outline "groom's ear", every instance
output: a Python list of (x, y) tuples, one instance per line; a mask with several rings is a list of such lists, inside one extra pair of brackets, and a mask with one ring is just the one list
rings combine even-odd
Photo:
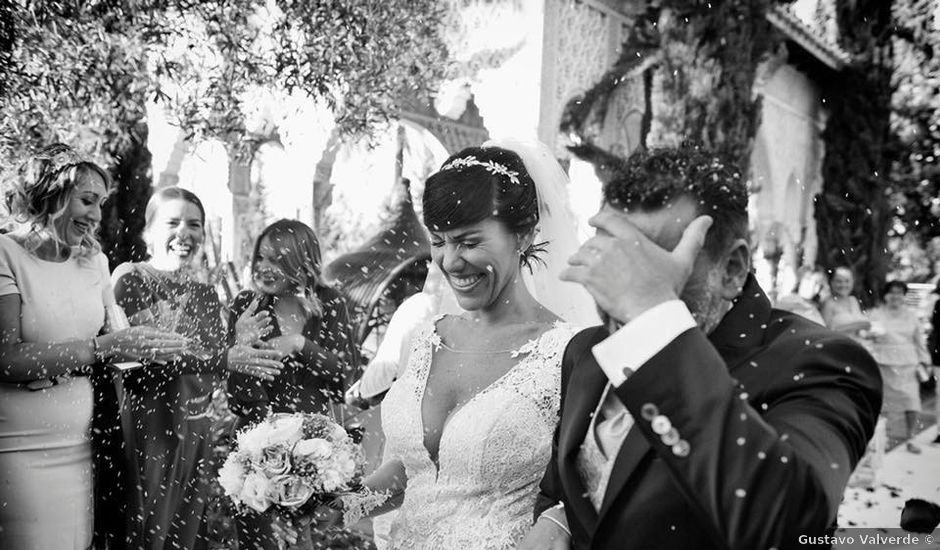
[(747, 241), (739, 238), (735, 240), (721, 260), (722, 275), (720, 292), (723, 299), (730, 300), (736, 298), (741, 292), (750, 271), (750, 248)]

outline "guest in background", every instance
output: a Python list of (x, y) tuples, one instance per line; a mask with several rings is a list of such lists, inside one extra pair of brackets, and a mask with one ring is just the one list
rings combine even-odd
[[(255, 243), (251, 264), (252, 281), (255, 290), (244, 291), (235, 298), (231, 307), (228, 341), (234, 348), (263, 348), (285, 358), (283, 362), (268, 361), (262, 365), (228, 364), (231, 373), (228, 384), (231, 409), (240, 417), (239, 426), (262, 419), (272, 412), (305, 412), (331, 414), (333, 403), (342, 404), (345, 390), (355, 381), (359, 371), (359, 355), (344, 298), (338, 291), (324, 284), (321, 278), (321, 257), (318, 239), (311, 228), (299, 221), (282, 219), (265, 228)], [(250, 548), (277, 548), (277, 540), (272, 535), (270, 521), (257, 518), (237, 518), (239, 543)]]
[(826, 325), (833, 330), (847, 334), (859, 340), (860, 335), (870, 327), (870, 323), (863, 312), (857, 298), (853, 295), (855, 278), (851, 269), (844, 266), (834, 268), (829, 279), (831, 295), (821, 303), (821, 313)]
[(870, 311), (871, 327), (869, 337), (872, 342), (872, 354), (878, 363), (882, 375), (884, 392), (883, 409), (889, 415), (903, 413), (907, 432), (907, 450), (912, 453), (921, 453), (920, 448), (911, 441), (917, 432), (917, 413), (922, 409), (916, 370), (919, 364), (929, 364), (930, 358), (926, 349), (923, 332), (916, 314), (904, 304), (904, 297), (908, 289), (907, 285), (900, 281), (890, 281), (884, 287), (882, 293), (883, 305)]
[(116, 298), (133, 325), (159, 326), (179, 332), (189, 339), (188, 349), (167, 363), (128, 371), (123, 374), (122, 422), (129, 459), (130, 486), (128, 508), (129, 541), (132, 548), (157, 550), (183, 548), (197, 550), (207, 548), (206, 510), (211, 474), (210, 410), (213, 390), (223, 372), (224, 333), (218, 297), (211, 286), (198, 282), (193, 275), (194, 260), (205, 240), (205, 212), (199, 197), (188, 191), (174, 186), (155, 191), (146, 208), (144, 237), (150, 256), (147, 262), (122, 264), (114, 271), (113, 278)]
[[(61, 143), (41, 149), (22, 169), (5, 196), (5, 205), (18, 226), (9, 234), (0, 236), (0, 495), (0, 548), (23, 550), (84, 550), (93, 546), (92, 423), (93, 391), (89, 378), (74, 375), (108, 359), (137, 361), (144, 357), (164, 359), (182, 352), (186, 342), (181, 336), (145, 326), (107, 333), (106, 308), (115, 304), (106, 261), (94, 236), (101, 218), (101, 209), (113, 185), (106, 171)], [(103, 545), (104, 530), (96, 527), (98, 545)]]
[(791, 293), (782, 296), (777, 300), (775, 307), (798, 314), (812, 321), (822, 325), (826, 324), (818, 308), (817, 301), (821, 288), (817, 277), (818, 273), (812, 269), (804, 267), (799, 270), (799, 281)]

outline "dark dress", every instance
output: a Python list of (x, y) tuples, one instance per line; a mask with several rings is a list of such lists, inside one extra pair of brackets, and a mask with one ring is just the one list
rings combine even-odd
[[(330, 414), (330, 403), (343, 403), (343, 393), (360, 375), (359, 355), (344, 298), (334, 289), (320, 286), (318, 293), (324, 315), (311, 317), (304, 325), (302, 333), (306, 341), (301, 353), (285, 360), (285, 366), (280, 375), (270, 382), (248, 375), (231, 373), (228, 382), (230, 408), (247, 423), (263, 419), (269, 412), (308, 412)], [(235, 344), (235, 323), (257, 295), (251, 291), (242, 291), (232, 302), (228, 327), (228, 344)], [(274, 305), (271, 299), (263, 297), (259, 307), (271, 314), (273, 330), (263, 340), (268, 340), (282, 335), (274, 311)]]
[(152, 365), (123, 373), (121, 418), (128, 458), (130, 483), (128, 506), (129, 543), (132, 549), (203, 549), (208, 547), (206, 510), (210, 484), (212, 480), (210, 434), (212, 393), (224, 369), (223, 356), (224, 330), (218, 297), (210, 286), (192, 281), (178, 282), (168, 279), (146, 264), (124, 263), (112, 275), (117, 300), (129, 317), (162, 301), (183, 308), (176, 331), (198, 342), (200, 357), (189, 355), (166, 365)]
[[(359, 354), (345, 300), (339, 292), (329, 287), (320, 287), (316, 291), (324, 312), (307, 320), (302, 331), (305, 341), (302, 352), (284, 360), (285, 366), (276, 378), (269, 382), (256, 377), (231, 372), (228, 380), (229, 408), (239, 416), (239, 427), (264, 418), (270, 412), (308, 412), (332, 415), (331, 404), (342, 404), (345, 390), (355, 382), (361, 373)], [(263, 517), (246, 516), (237, 518), (237, 524), (240, 548), (252, 548), (277, 549), (277, 544), (271, 533), (269, 520)], [(228, 340), (230, 346), (235, 343), (235, 324), (257, 295), (251, 291), (244, 291), (235, 298), (230, 309)], [(263, 296), (258, 307), (271, 313), (272, 329), (264, 341), (281, 335), (271, 297)]]

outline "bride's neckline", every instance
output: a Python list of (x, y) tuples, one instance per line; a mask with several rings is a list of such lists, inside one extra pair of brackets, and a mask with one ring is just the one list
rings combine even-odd
[[(428, 392), (428, 383), (430, 376), (431, 364), (434, 359), (434, 354), (429, 352), (423, 371), (423, 381), (418, 382), (422, 389), (418, 403), (417, 415), (420, 426), (420, 445), (434, 470), (435, 482), (439, 479), (441, 470), (440, 461), (441, 449), (447, 429), (455, 418), (470, 405), (508, 380), (523, 364), (531, 359), (527, 357), (515, 362), (507, 370), (484, 387), (471, 396), (464, 402), (451, 409), (442, 422), (438, 439), (436, 456), (432, 455), (424, 438), (425, 429), (424, 408), (424, 402)], [(562, 326), (564, 322), (559, 319), (551, 323), (550, 327), (514, 350), (509, 350), (513, 357), (535, 351), (539, 348), (539, 344), (548, 334)], [(436, 346), (445, 347), (437, 329), (437, 323), (446, 316), (442, 314), (434, 318), (430, 326), (431, 346), (432, 351)]]
[[(433, 340), (435, 347), (440, 347), (452, 353), (470, 355), (474, 354), (481, 355), (494, 355), (508, 353), (514, 356), (528, 352), (527, 348), (532, 346), (540, 340), (548, 333), (556, 328), (563, 322), (560, 318), (553, 321), (526, 321), (518, 323), (508, 323), (502, 326), (506, 328), (536, 325), (547, 325), (546, 329), (540, 332), (535, 336), (514, 347), (496, 350), (480, 349), (468, 349), (456, 348), (446, 343), (443, 338), (438, 326), (439, 322), (449, 315), (440, 315), (435, 318), (431, 324), (431, 329)], [(456, 314), (454, 318), (466, 321), (472, 322), (472, 320)]]

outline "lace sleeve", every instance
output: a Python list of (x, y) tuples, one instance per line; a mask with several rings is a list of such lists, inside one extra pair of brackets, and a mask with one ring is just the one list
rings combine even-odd
[(339, 496), (338, 500), (341, 504), (343, 512), (343, 525), (347, 527), (351, 526), (359, 522), (362, 518), (370, 515), (374, 510), (387, 502), (390, 497), (390, 491), (375, 491), (368, 489), (364, 489), (358, 492)]

